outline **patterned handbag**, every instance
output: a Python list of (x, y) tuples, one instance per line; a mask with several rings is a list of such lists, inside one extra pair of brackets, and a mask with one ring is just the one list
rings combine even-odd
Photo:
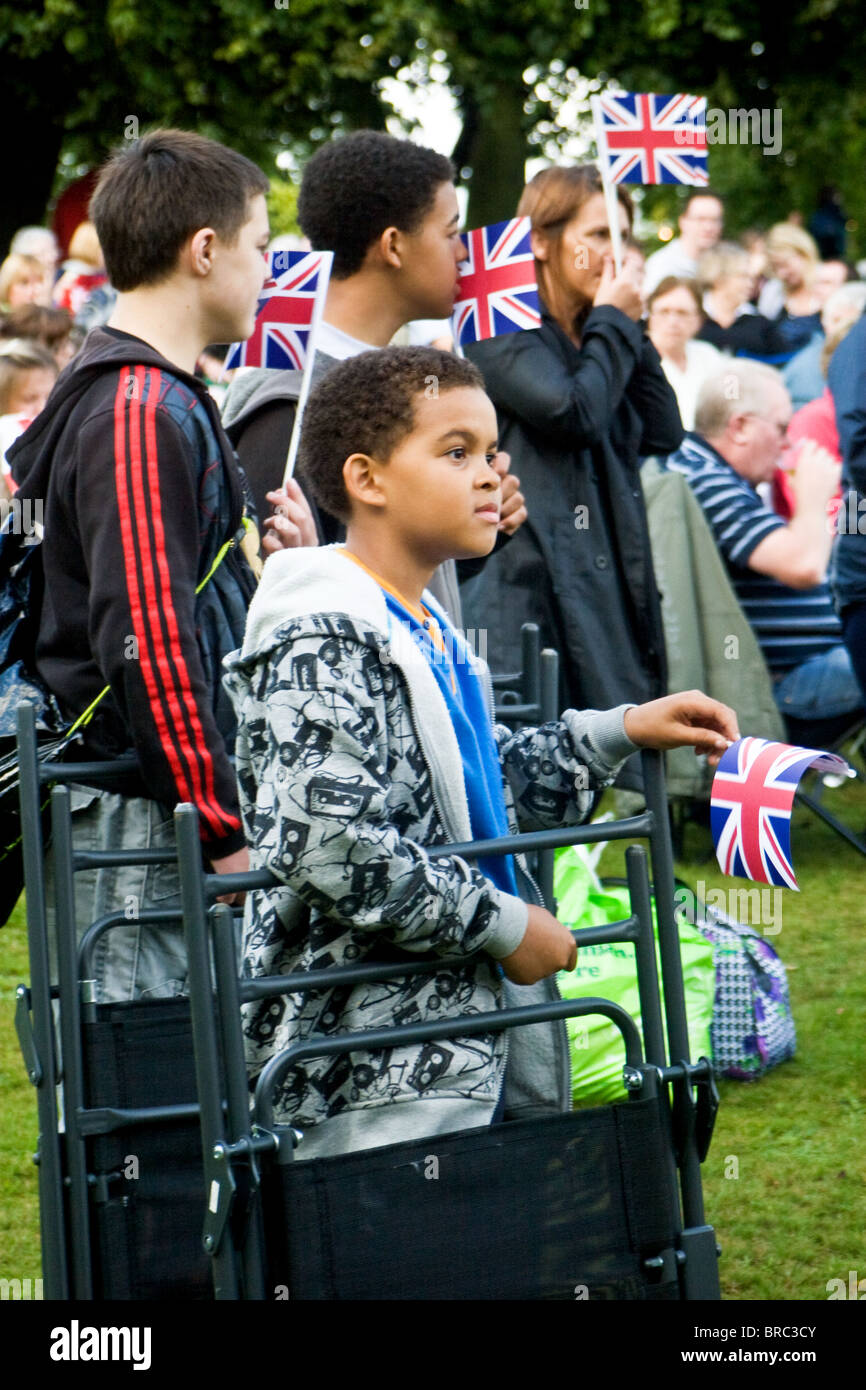
[(757, 1079), (772, 1067), (794, 1056), (796, 1049), (796, 1037), (785, 966), (772, 946), (753, 928), (732, 921), (719, 911), (696, 900), (695, 925), (713, 945), (716, 977), (716, 990), (711, 1031), (714, 1064), (718, 1073), (731, 1078), (747, 1080)]

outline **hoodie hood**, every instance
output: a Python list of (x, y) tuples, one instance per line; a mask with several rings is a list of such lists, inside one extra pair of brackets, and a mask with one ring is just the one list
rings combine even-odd
[[(244, 368), (230, 383), (222, 410), (223, 426), (234, 442), (260, 410), (282, 401), (298, 402), (301, 392), (304, 374), (302, 370), (267, 368)], [(338, 361), (325, 352), (315, 351), (311, 368), (310, 387), (314, 386)]]
[[(452, 721), (432, 670), (407, 629), (392, 619), (379, 584), (342, 554), (338, 546), (278, 551), (267, 560), (259, 586), (251, 602), (242, 650), (224, 658), (225, 683), (239, 711), (254, 679), (254, 672), (267, 659), (283, 660), (279, 650), (300, 639), (340, 634), (373, 650), (378, 661), (398, 667), (404, 679), (416, 734), (427, 762), (445, 830), (457, 842), (472, 839), (468, 805), (464, 788), (462, 759)], [(444, 624), (448, 621), (435, 599), (425, 589), (423, 601)]]
[(45, 408), (7, 454), (13, 477), (20, 486), (22, 496), (46, 496), (47, 482), (56, 445), (77, 405), (100, 376), (126, 365), (154, 366), (181, 380), (201, 396), (205, 390), (201, 382), (166, 359), (142, 339), (115, 329), (97, 328), (89, 333), (80, 351), (59, 375)]
[(341, 546), (293, 548), (275, 553), (266, 562), (259, 585), (250, 605), (243, 646), (238, 656), (241, 664), (255, 658), (267, 656), (281, 640), (281, 630), (289, 624), (307, 629), (306, 620), (316, 618), (325, 613), (344, 615), (364, 627), (374, 628), (377, 642), (388, 643), (388, 611), (382, 590), (370, 576), (342, 554)]
[(227, 431), (248, 421), (259, 409), (276, 401), (288, 400), (297, 402), (304, 374), (300, 370), (268, 368), (244, 368), (235, 375), (229, 385), (222, 411), (223, 424)]

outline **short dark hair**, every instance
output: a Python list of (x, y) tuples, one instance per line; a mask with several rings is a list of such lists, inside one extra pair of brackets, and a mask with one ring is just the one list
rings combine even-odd
[(90, 206), (90, 218), (95, 224), (111, 285), (122, 292), (165, 279), (175, 267), (182, 246), (199, 228), (210, 226), (231, 245), (248, 219), (250, 198), (267, 192), (270, 184), (260, 169), (245, 157), (212, 140), (187, 130), (159, 129), (121, 146), (102, 170)]
[(651, 311), (655, 301), (674, 290), (682, 288), (688, 291), (694, 302), (696, 310), (700, 317), (704, 318), (704, 312), (699, 284), (695, 279), (688, 277), (680, 277), (672, 275), (663, 278), (653, 290), (647, 300), (647, 309)]
[(305, 411), (299, 449), (299, 466), (320, 505), (343, 522), (349, 519), (350, 506), (343, 479), (343, 465), (352, 453), (363, 453), (386, 460), (415, 427), (413, 400), (435, 384), (436, 393), (463, 387), (485, 390), (483, 376), (474, 364), (451, 353), (432, 348), (412, 347), (390, 347), (353, 356), (333, 367), (311, 392)]
[(298, 201), (298, 221), (314, 250), (331, 250), (334, 254), (332, 277), (343, 280), (359, 271), (369, 248), (389, 225), (409, 233), (415, 232), (432, 207), (439, 187), (455, 178), (450, 159), (430, 149), (374, 130), (360, 130), (339, 138), (323, 146), (305, 166)]

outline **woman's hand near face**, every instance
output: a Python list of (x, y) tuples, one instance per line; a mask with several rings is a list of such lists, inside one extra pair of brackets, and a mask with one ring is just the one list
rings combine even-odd
[(593, 301), (594, 306), (611, 305), (618, 308), (634, 321), (640, 320), (643, 310), (643, 306), (637, 266), (633, 263), (626, 262), (619, 274), (615, 274), (613, 256), (605, 256), (602, 276)]

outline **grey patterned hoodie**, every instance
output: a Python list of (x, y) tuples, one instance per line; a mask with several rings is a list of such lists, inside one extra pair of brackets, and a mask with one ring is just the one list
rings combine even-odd
[[(251, 1076), (287, 1045), (309, 1036), (484, 1011), (555, 994), (555, 981), (530, 988), (509, 985), (496, 962), (516, 949), (526, 929), (527, 908), (461, 859), (435, 856), (434, 845), (472, 839), (460, 751), (443, 697), (422, 651), (390, 615), (380, 586), (334, 547), (283, 551), (270, 557), (251, 605), (243, 649), (226, 660), (226, 682), (240, 720), (236, 751), (241, 806), (253, 868), (269, 867), (285, 886), (247, 898), (243, 968), (251, 977), (430, 953), (458, 961), (435, 975), (292, 995), (246, 1006), (244, 1028)], [(567, 1038), (562, 1025), (538, 1025), (502, 1035), (367, 1052), (362, 1047), (338, 1059), (306, 1060), (289, 1073), (275, 1104), (277, 1118), (306, 1132), (297, 1157), (322, 1156), (489, 1123), (496, 1106), (510, 1049), (506, 1103), (511, 1114), (570, 1108)], [(625, 706), (604, 713), (566, 711), (561, 721), (518, 733), (495, 726), (509, 821), (523, 830), (581, 822), (592, 808), (593, 789), (608, 785), (634, 746), (622, 730)], [(489, 689), (488, 668), (472, 658)]]

